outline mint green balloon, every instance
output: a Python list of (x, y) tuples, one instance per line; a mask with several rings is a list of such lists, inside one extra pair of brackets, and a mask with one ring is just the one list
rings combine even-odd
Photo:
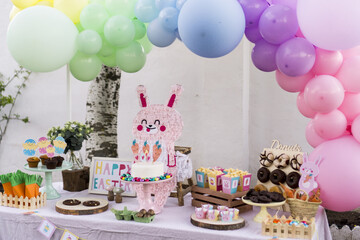
[(97, 3), (105, 6), (105, 0), (91, 0), (89, 1), (90, 5), (92, 3)]
[(105, 0), (105, 4), (106, 8), (107, 9), (111, 16), (118, 15), (122, 15), (127, 17), (131, 19), (135, 17), (134, 11), (137, 0)]
[(81, 31), (85, 30), (81, 24), (80, 22), (76, 24), (75, 25), (79, 32), (83, 32)]
[(98, 56), (103, 63), (105, 65), (109, 67), (115, 67), (117, 65), (116, 62), (116, 55), (114, 52), (112, 55), (104, 57), (105, 56), (102, 56), (98, 55)]
[(102, 67), (102, 61), (95, 55), (87, 55), (80, 52), (77, 52), (70, 62), (70, 70), (73, 76), (77, 79), (81, 81), (90, 81), (96, 78), (100, 72)]
[(138, 42), (134, 41), (127, 46), (127, 47), (119, 49), (116, 52), (116, 62), (120, 69), (124, 71), (129, 73), (133, 73), (138, 71), (144, 67), (146, 60), (146, 55), (143, 48)]
[(149, 39), (148, 38), (146, 34), (142, 39), (138, 40), (138, 41), (142, 46), (144, 48), (144, 52), (147, 54), (152, 50), (153, 46)]
[(136, 40), (140, 39), (144, 37), (146, 33), (146, 28), (145, 24), (136, 18), (131, 21), (133, 22), (135, 29), (135, 35), (134, 39)]
[(102, 40), (102, 46), (98, 54), (100, 56), (106, 57), (116, 53), (115, 52), (116, 48), (107, 41), (103, 35), (101, 36)]
[(104, 6), (98, 3), (92, 3), (88, 5), (81, 11), (80, 18), (81, 25), (86, 29), (89, 29), (94, 30), (99, 33), (102, 33), (103, 31), (104, 26), (109, 17), (109, 15)]
[(124, 47), (127, 45), (134, 39), (135, 35), (135, 29), (134, 25), (131, 20), (126, 17), (119, 15), (110, 18), (106, 23), (104, 27), (104, 33), (105, 37), (109, 42), (111, 44), (117, 47)]
[(100, 36), (96, 31), (92, 30), (88, 29), (90, 30), (85, 30), (80, 33), (77, 38), (77, 46), (79, 51), (86, 54), (91, 55), (98, 53), (102, 46), (102, 40)]

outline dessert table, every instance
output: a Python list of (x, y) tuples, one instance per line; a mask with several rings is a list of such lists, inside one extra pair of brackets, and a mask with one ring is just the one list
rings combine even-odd
[[(98, 214), (77, 216), (60, 214), (55, 211), (55, 205), (58, 200), (48, 200), (46, 207), (38, 209), (38, 214), (45, 218), (54, 224), (59, 228), (66, 229), (83, 239), (93, 240), (102, 239), (112, 240), (141, 239), (151, 240), (168, 239), (192, 239), (196, 240), (203, 239), (213, 240), (224, 239), (228, 240), (233, 239), (249, 240), (270, 239), (271, 237), (261, 235), (261, 224), (254, 222), (253, 218), (259, 211), (256, 206), (254, 211), (239, 214), (246, 220), (245, 227), (237, 230), (219, 231), (201, 228), (193, 226), (190, 222), (190, 217), (194, 210), (190, 203), (191, 201), (191, 195), (189, 194), (184, 197), (185, 202), (185, 206), (181, 207), (177, 206), (177, 198), (169, 198), (161, 214), (157, 215), (152, 223), (139, 223), (132, 221), (118, 221), (110, 210)], [(39, 216), (21, 214), (27, 211), (14, 208), (0, 206), (0, 239), (38, 239), (36, 240), (47, 239), (36, 230), (42, 220)], [(314, 240), (323, 239), (330, 240), (331, 236), (324, 208), (320, 207), (316, 219), (316, 232), (313, 237)], [(65, 199), (79, 197), (87, 197), (102, 198), (106, 199), (106, 195), (100, 195), (88, 194), (87, 190), (80, 192), (69, 192), (62, 190), (62, 183), (53, 183), (54, 186), (61, 195), (61, 199)], [(109, 208), (123, 209), (126, 205), (130, 211), (138, 209), (138, 203), (135, 198), (123, 197), (123, 203), (117, 204), (113, 201), (109, 203)], [(51, 239), (60, 239), (63, 232), (62, 230), (57, 230)], [(270, 214), (274, 214), (275, 210), (269, 209)]]

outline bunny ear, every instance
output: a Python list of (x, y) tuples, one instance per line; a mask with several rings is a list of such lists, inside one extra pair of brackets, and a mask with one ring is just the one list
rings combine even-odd
[(318, 158), (315, 162), (315, 165), (319, 166), (323, 159), (321, 156), (318, 156)]
[(146, 108), (148, 104), (148, 99), (146, 91), (146, 89), (143, 85), (139, 85), (137, 88), (137, 93), (139, 97), (139, 101), (140, 107)]
[(173, 108), (175, 105), (177, 101), (183, 90), (182, 86), (177, 84), (171, 87), (170, 98), (167, 106), (171, 108)]

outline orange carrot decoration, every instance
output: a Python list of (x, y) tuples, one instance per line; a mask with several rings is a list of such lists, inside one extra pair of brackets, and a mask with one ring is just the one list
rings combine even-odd
[(39, 194), (39, 188), (41, 184), (42, 180), (42, 177), (38, 175), (26, 175), (25, 178), (25, 194), (29, 199), (34, 197), (36, 198)]
[(317, 193), (315, 193), (309, 198), (309, 202), (321, 202), (320, 195), (320, 188), (318, 188), (316, 192)]
[(4, 194), (6, 194), (8, 196), (12, 195), (13, 197), (14, 195), (14, 193), (11, 185), (11, 181), (12, 173), (7, 173), (9, 174), (0, 175), (0, 180), (3, 186), (4, 190)]
[(21, 174), (16, 173), (18, 174), (13, 174), (11, 178), (11, 184), (13, 189), (14, 195), (20, 197), (24, 197), (25, 199), (25, 189), (24, 176), (25, 175)]
[(292, 190), (286, 187), (284, 184), (280, 183), (281, 186), (286, 194), (287, 197), (290, 198), (294, 198), (294, 190)]

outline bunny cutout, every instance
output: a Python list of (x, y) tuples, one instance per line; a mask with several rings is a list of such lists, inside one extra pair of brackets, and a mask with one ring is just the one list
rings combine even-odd
[(134, 162), (145, 161), (149, 162), (161, 161), (157, 159), (164, 159), (165, 164), (169, 167), (168, 171), (175, 174), (176, 161), (174, 148), (174, 144), (181, 134), (183, 126), (183, 122), (180, 113), (174, 109), (177, 101), (183, 89), (181, 85), (173, 85), (171, 88), (169, 100), (167, 104), (154, 104), (150, 105), (149, 102), (145, 87), (140, 84), (137, 88), (137, 92), (141, 109), (137, 114), (133, 122), (133, 127), (132, 131), (135, 138), (132, 146), (132, 150), (135, 158)]
[(315, 178), (319, 173), (319, 166), (322, 160), (324, 160), (320, 157), (314, 162), (315, 161), (310, 161), (307, 154), (303, 154), (303, 163), (300, 168), (301, 177), (299, 181), (299, 188), (303, 190), (309, 194), (314, 189), (318, 188), (318, 185), (316, 181), (315, 182)]

